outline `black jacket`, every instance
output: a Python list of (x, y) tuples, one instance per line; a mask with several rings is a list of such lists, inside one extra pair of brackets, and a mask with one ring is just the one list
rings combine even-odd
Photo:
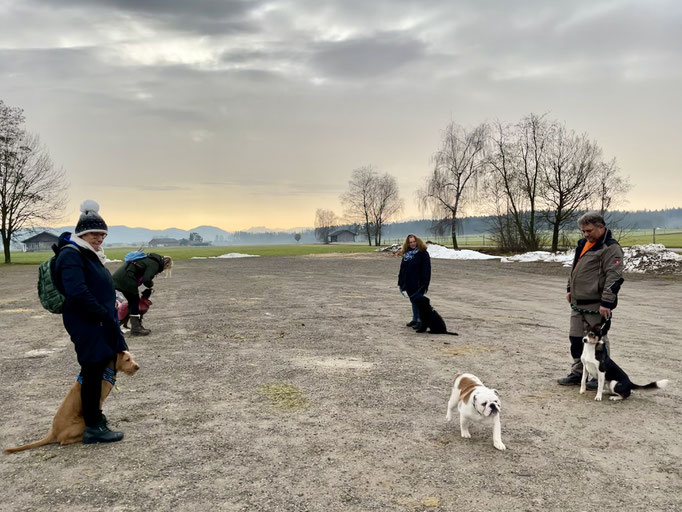
[(427, 250), (419, 251), (410, 259), (406, 260), (407, 252), (402, 258), (398, 279), (398, 285), (401, 291), (405, 291), (409, 296), (413, 295), (419, 291), (426, 293), (430, 284), (431, 270), (431, 266), (430, 257)]
[(115, 304), (116, 297), (111, 275), (94, 252), (81, 249), (70, 241), (70, 233), (62, 233), (53, 249), (58, 256), (54, 267), (54, 278), (56, 287), (65, 297), (62, 315), (63, 323), (75, 346), (79, 364), (103, 361), (114, 358), (117, 353), (128, 349), (120, 329)]

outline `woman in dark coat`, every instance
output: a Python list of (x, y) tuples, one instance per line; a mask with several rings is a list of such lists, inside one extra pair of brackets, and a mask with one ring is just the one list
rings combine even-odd
[(406, 238), (401, 251), (402, 257), (398, 280), (398, 284), (400, 291), (408, 296), (412, 304), (412, 319), (406, 326), (412, 327), (416, 330), (420, 328), (419, 315), (417, 304), (415, 302), (427, 293), (430, 281), (431, 273), (431, 266), (430, 257), (425, 244), (420, 238), (413, 234), (409, 234)]
[(120, 331), (115, 304), (115, 293), (110, 273), (104, 266), (105, 256), (100, 246), (107, 234), (107, 225), (98, 214), (99, 207), (95, 201), (86, 201), (81, 206), (82, 213), (73, 235), (67, 232), (62, 234), (53, 249), (57, 255), (54, 271), (54, 280), (58, 289), (65, 297), (62, 314), (64, 325), (74, 344), (78, 362), (81, 367), (81, 395), (83, 414), (86, 427), (83, 437), (83, 444), (120, 441), (124, 433), (110, 430), (100, 408), (101, 384), (106, 367), (114, 368), (117, 353), (129, 349)]
[(141, 314), (139, 309), (140, 299), (137, 288), (142, 284), (148, 289), (143, 292), (148, 300), (154, 284), (152, 278), (172, 266), (172, 259), (166, 256), (162, 256), (155, 253), (151, 253), (143, 258), (125, 263), (114, 272), (113, 279), (115, 289), (122, 292), (128, 302), (128, 309), (130, 317), (132, 335), (148, 335), (151, 331), (143, 327)]

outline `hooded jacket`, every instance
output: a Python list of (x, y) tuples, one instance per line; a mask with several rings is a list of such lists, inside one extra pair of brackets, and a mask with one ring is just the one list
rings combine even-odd
[(136, 294), (140, 283), (149, 288), (153, 288), (153, 278), (163, 271), (163, 257), (155, 253), (151, 253), (145, 257), (133, 262), (125, 263), (114, 272), (113, 279), (115, 289), (128, 294)]
[(571, 272), (568, 282), (567, 291), (571, 293), (571, 302), (577, 305), (595, 304), (600, 302), (600, 305), (613, 310), (617, 304), (617, 296), (623, 281), (623, 251), (617, 241), (613, 239), (610, 230), (606, 230), (604, 236), (580, 258), (580, 255), (587, 241), (584, 237), (578, 242)]
[(54, 279), (56, 287), (65, 297), (62, 315), (63, 323), (75, 346), (79, 364), (97, 362), (114, 358), (117, 353), (129, 349), (119, 327), (118, 317), (115, 307), (116, 298), (111, 275), (94, 252), (81, 249), (70, 239), (71, 233), (62, 233), (53, 249), (57, 257), (54, 270)]
[(401, 291), (405, 291), (410, 296), (420, 291), (425, 294), (428, 290), (431, 274), (431, 267), (430, 256), (427, 250), (419, 250), (412, 258), (406, 259), (407, 252), (403, 257), (400, 268), (398, 280), (398, 285)]

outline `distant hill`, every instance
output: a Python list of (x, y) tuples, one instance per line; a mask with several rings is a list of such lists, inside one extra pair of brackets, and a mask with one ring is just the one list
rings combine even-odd
[[(207, 242), (217, 245), (241, 245), (284, 244), (295, 243), (294, 233), (301, 233), (300, 243), (315, 243), (314, 229), (297, 227), (286, 230), (269, 230), (263, 226), (251, 228), (243, 231), (229, 232), (217, 227), (204, 225), (188, 230), (169, 228), (162, 230), (151, 230), (144, 227), (109, 226), (109, 234), (106, 240), (107, 245), (145, 246), (153, 238), (165, 237), (179, 239), (189, 239), (190, 232), (196, 232)], [(682, 208), (651, 211), (647, 210), (630, 212), (622, 211), (612, 213), (613, 217), (618, 219), (618, 226), (628, 229), (682, 229)], [(432, 231), (433, 221), (427, 219), (396, 222), (385, 225), (382, 235), (382, 239), (399, 239), (413, 233), (425, 239), (434, 236)], [(480, 216), (461, 219), (458, 230), (459, 234), (478, 234), (488, 232), (491, 217)], [(64, 226), (59, 228), (47, 229), (23, 230), (17, 234), (16, 239), (22, 240), (42, 231), (48, 231), (58, 234), (65, 231), (73, 232), (75, 226)], [(361, 226), (341, 225), (337, 229), (347, 228), (357, 233), (359, 242), (363, 241)], [(20, 244), (13, 244), (14, 249), (21, 249)]]

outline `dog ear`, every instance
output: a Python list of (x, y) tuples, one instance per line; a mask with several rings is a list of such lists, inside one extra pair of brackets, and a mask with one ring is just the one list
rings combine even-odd
[(499, 392), (495, 389), (492, 389), (492, 390), (496, 396), (500, 397), (500, 396)]

